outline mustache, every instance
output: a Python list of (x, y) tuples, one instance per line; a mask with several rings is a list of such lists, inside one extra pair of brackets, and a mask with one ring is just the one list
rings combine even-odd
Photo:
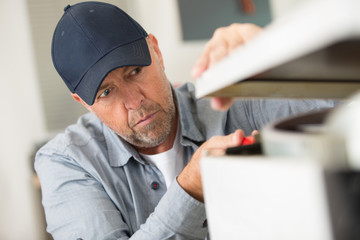
[(132, 128), (137, 125), (137, 123), (147, 116), (148, 116), (160, 110), (162, 110), (161, 106), (158, 104), (145, 104), (147, 105), (143, 105), (138, 109), (130, 111), (128, 115), (128, 123), (130, 128)]

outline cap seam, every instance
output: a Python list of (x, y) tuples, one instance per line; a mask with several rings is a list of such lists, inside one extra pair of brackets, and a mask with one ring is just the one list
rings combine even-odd
[[(106, 53), (102, 51), (96, 45), (93, 40), (94, 38), (92, 34), (84, 28), (83, 27), (83, 26), (74, 16), (70, 10), (69, 12), (72, 17), (77, 23), (81, 28), (81, 29), (91, 42), (94, 47), (101, 53), (104, 54), (108, 54), (109, 52)], [(129, 21), (127, 22), (133, 26), (141, 37), (132, 41), (116, 47), (112, 48), (110, 51), (124, 45), (129, 44), (142, 38), (146, 38), (146, 34), (144, 37), (142, 31), (139, 30), (137, 25), (127, 19), (125, 20)], [(112, 8), (116, 11), (117, 11), (121, 12), (122, 11), (111, 6), (103, 6), (105, 7)], [(94, 2), (94, 4), (96, 4), (101, 5), (98, 3)], [(125, 11), (124, 14), (126, 14)], [(91, 37), (91, 38), (89, 37), (90, 35)], [(129, 15), (128, 17), (130, 17)]]
[[(85, 35), (90, 41), (91, 43), (100, 54), (104, 55), (100, 58), (89, 67), (87, 69), (81, 77), (79, 82), (74, 86), (73, 87), (74, 90), (73, 91), (75, 92), (79, 84), (80, 84), (84, 77), (88, 72), (91, 68), (93, 66), (110, 53), (114, 50), (122, 46), (124, 46), (128, 44), (130, 44), (143, 38), (145, 38), (142, 33), (135, 24), (127, 19), (128, 23), (134, 26), (137, 32), (142, 36), (132, 41), (115, 47), (106, 52), (102, 51), (96, 45), (93, 40), (94, 38), (92, 34), (84, 28), (83, 27), (83, 26), (74, 16), (70, 10), (69, 13), (71, 16), (76, 22), (80, 27), (82, 31)], [(114, 8), (110, 6), (106, 6), (104, 7), (112, 8)], [(121, 12), (120, 10), (115, 8), (116, 11), (120, 11)], [(101, 5), (97, 3), (93, 3), (99, 5)]]
[[(91, 43), (95, 48), (95, 50), (96, 48), (98, 52), (103, 53), (95, 44), (93, 40), (93, 36), (87, 31), (86, 32), (84, 28), (83, 27), (83, 26), (72, 13), (70, 10), (69, 13), (71, 16), (76, 22), (80, 27), (82, 31), (85, 35), (90, 41)], [(91, 37), (91, 38), (89, 37), (90, 35)]]
[[(67, 12), (74, 20), (78, 25), (83, 33), (89, 40), (96, 50), (101, 53), (106, 55), (110, 52), (106, 53), (106, 54), (99, 50), (97, 46), (94, 44), (93, 39), (88, 36), (89, 33), (86, 31), (84, 31), (84, 29), (82, 25), (74, 16), (71, 11), (71, 9), (70, 8)], [(79, 82), (75, 85), (71, 84), (66, 75), (62, 74), (62, 71), (58, 71), (60, 76), (64, 79), (68, 79), (67, 80), (72, 88), (71, 92), (73, 93), (77, 91), (76, 90), (83, 78), (92, 66), (98, 62), (101, 58), (93, 64), (86, 70), (85, 74), (82, 75)], [(61, 67), (57, 64), (55, 64), (57, 69), (61, 69)], [(53, 54), (55, 55), (55, 50), (54, 48)], [(103, 55), (102, 59), (104, 57)]]

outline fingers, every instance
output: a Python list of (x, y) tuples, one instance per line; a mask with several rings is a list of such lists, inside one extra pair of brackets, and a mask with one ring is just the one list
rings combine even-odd
[(215, 31), (213, 36), (211, 40), (207, 45), (206, 49), (207, 55), (209, 59), (208, 64), (208, 68), (212, 67), (213, 65), (228, 55), (238, 46), (242, 44), (243, 44), (243, 39), (240, 35), (239, 37), (233, 27), (228, 27), (230, 28), (219, 28)]
[[(204, 72), (222, 59), (227, 56), (235, 49), (239, 46), (247, 42), (262, 30), (261, 28), (253, 24), (242, 24), (236, 23), (226, 27), (218, 28), (214, 33), (212, 37), (206, 45), (203, 52), (197, 60), (192, 70), (191, 74), (193, 79), (199, 78)], [(225, 111), (229, 109), (233, 102), (233, 99), (229, 98), (213, 98), (211, 101), (212, 108), (216, 110)]]
[(203, 52), (199, 57), (196, 62), (192, 70), (191, 74), (193, 78), (197, 78), (201, 76), (202, 73), (229, 54), (233, 50), (243, 42), (241, 37), (236, 36), (234, 29), (230, 29), (223, 27), (225, 28), (220, 28), (215, 31), (212, 37), (206, 45)]
[(206, 69), (208, 69), (209, 59), (208, 54), (207, 52), (203, 52), (203, 53), (197, 60), (194, 66), (193, 67), (191, 74), (191, 77), (194, 79), (199, 78)]
[(251, 135), (254, 136), (258, 134), (259, 134), (258, 130), (253, 130), (255, 131), (252, 131)]
[(193, 155), (190, 161), (179, 175), (178, 174), (177, 180), (180, 186), (191, 196), (201, 202), (204, 201), (202, 185), (201, 178), (200, 164), (200, 160), (202, 156), (204, 150), (211, 151), (216, 150), (224, 150), (227, 148), (233, 147), (241, 145), (244, 138), (244, 132), (239, 129), (234, 132), (228, 135), (224, 136), (215, 136), (211, 138), (199, 147), (199, 148)]
[(220, 45), (216, 47), (213, 47), (213, 49), (211, 49), (208, 55), (209, 57), (209, 61), (207, 66), (207, 69), (210, 68), (216, 63), (223, 58), (228, 55), (228, 51), (229, 51), (225, 42), (224, 45)]
[(215, 31), (212, 37), (206, 45), (203, 52), (200, 56), (196, 62), (194, 66), (191, 74), (193, 78), (197, 78), (201, 76), (203, 72), (212, 66), (220, 60), (231, 53), (234, 49), (248, 41), (252, 38), (262, 30), (261, 28), (253, 24), (242, 24), (236, 23), (229, 26), (220, 28)]
[(244, 134), (243, 130), (237, 129), (234, 133), (230, 134), (232, 139), (228, 143), (227, 148), (240, 145), (241, 144), (243, 139), (244, 139)]
[(256, 130), (254, 130), (251, 134), (250, 136), (244, 137), (241, 145), (247, 145), (254, 144), (256, 140), (256, 135), (260, 133)]
[(235, 131), (235, 132), (225, 136), (216, 136), (211, 138), (204, 144), (203, 148), (208, 150), (215, 149), (225, 149), (231, 147), (237, 146), (241, 144), (244, 137), (244, 132), (241, 130), (239, 129)]

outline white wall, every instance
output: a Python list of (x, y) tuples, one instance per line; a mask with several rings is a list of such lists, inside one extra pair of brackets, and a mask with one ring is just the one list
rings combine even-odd
[(1, 113), (0, 128), (0, 239), (9, 240), (25, 239), (36, 240), (42, 239), (42, 234), (39, 225), (41, 221), (36, 202), (36, 189), (32, 183), (32, 173), (30, 155), (34, 143), (43, 133), (43, 122), (34, 67), (32, 50), (25, 1), (0, 0), (0, 7), (1, 11), (0, 18), (0, 81), (1, 85), (0, 104)]
[(199, 56), (203, 48), (205, 42), (201, 41), (187, 42), (186, 43), (182, 41), (181, 29), (179, 13), (177, 6), (177, 0), (129, 0), (128, 2), (129, 14), (141, 24), (148, 33), (152, 33), (157, 37), (165, 62), (165, 71), (170, 81), (175, 84), (193, 80), (190, 75), (192, 65), (195, 63), (195, 59)]

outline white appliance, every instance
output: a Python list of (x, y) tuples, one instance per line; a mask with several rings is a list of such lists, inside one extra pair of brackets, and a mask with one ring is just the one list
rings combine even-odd
[(237, 148), (238, 155), (227, 154), (222, 156), (205, 156), (201, 161), (205, 203), (208, 219), (211, 240), (266, 239), (333, 240), (360, 239), (360, 64), (360, 0), (313, 0), (304, 2), (303, 6), (271, 24), (252, 42), (242, 47), (204, 74), (197, 84), (197, 97), (212, 96), (310, 98), (332, 98), (347, 99), (343, 104), (333, 110), (309, 113), (272, 123), (260, 130), (260, 142), (251, 149)]

